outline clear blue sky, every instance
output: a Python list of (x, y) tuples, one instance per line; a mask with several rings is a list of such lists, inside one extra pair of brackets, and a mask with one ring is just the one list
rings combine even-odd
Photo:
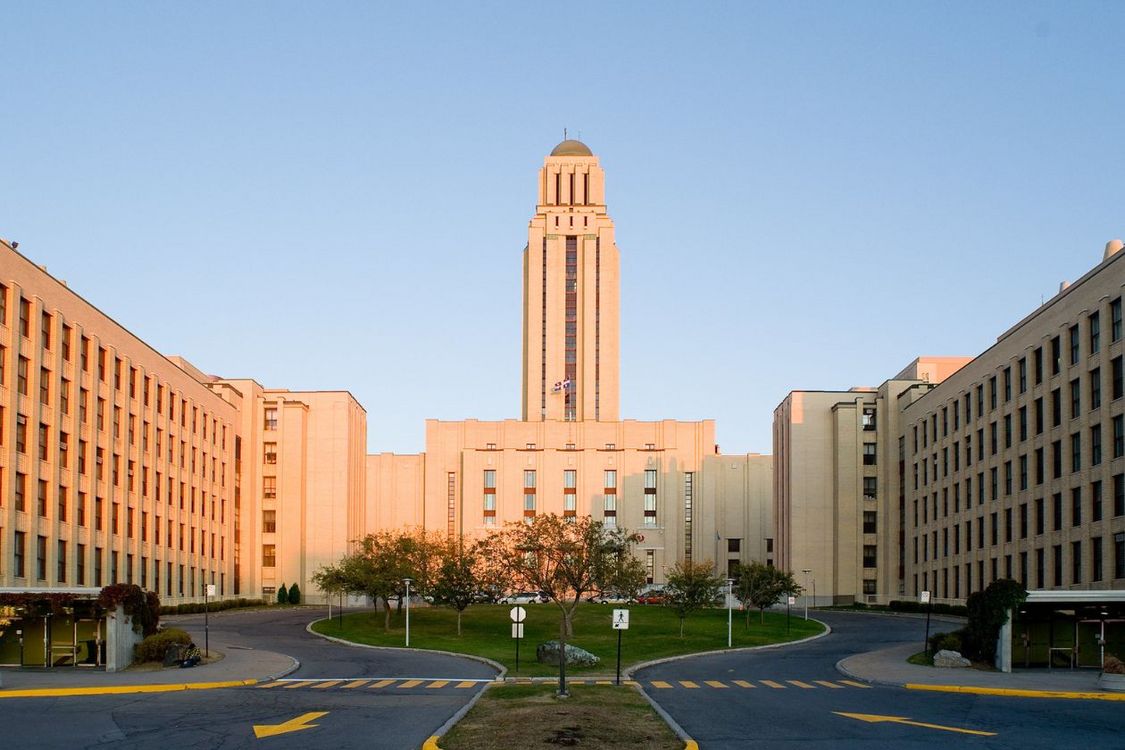
[(919, 354), (978, 354), (1015, 321), (1100, 260), (1105, 241), (1125, 234), (1125, 3), (734, 3), (709, 5), (637, 3), (1, 3), (0, 234), (162, 352), (181, 354), (206, 371), (293, 389), (350, 389), (367, 409), (370, 450), (421, 451), (426, 419), (519, 417), (521, 253), (535, 199), (535, 173), (565, 125), (601, 157), (622, 260), (622, 416), (715, 420), (723, 452), (770, 452), (772, 411), (790, 389), (877, 385)]

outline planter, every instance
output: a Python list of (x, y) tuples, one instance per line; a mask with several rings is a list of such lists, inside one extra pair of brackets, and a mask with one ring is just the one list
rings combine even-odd
[(1106, 691), (1125, 692), (1125, 674), (1112, 674), (1103, 672), (1099, 677), (1098, 684), (1099, 688)]

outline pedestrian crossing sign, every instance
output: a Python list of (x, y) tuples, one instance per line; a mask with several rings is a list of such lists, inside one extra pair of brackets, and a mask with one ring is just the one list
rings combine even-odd
[(629, 627), (629, 610), (625, 609), (613, 609), (612, 628), (615, 630), (627, 630)]

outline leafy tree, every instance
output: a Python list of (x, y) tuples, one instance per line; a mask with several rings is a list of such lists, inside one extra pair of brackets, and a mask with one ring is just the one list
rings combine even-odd
[(508, 522), (495, 543), (488, 547), (492, 554), (501, 556), (496, 562), (506, 567), (513, 583), (521, 587), (544, 592), (561, 611), (560, 640), (564, 643), (573, 633), (572, 618), (583, 597), (592, 591), (637, 587), (636, 578), (641, 571), (639, 562), (632, 561), (631, 548), (638, 540), (636, 535), (617, 528), (610, 529), (590, 517), (566, 518), (553, 514), (535, 516), (528, 522)]
[(990, 584), (985, 590), (971, 593), (966, 602), (968, 613), (968, 624), (962, 632), (964, 650), (974, 658), (990, 663), (995, 661), (997, 641), (1001, 627), (1008, 621), (1009, 611), (1027, 599), (1027, 591), (1019, 582), (1009, 579), (999, 579)]
[(462, 612), (473, 603), (478, 586), (475, 572), (478, 554), (475, 545), (466, 548), (462, 539), (449, 539), (440, 546), (437, 570), (429, 589), (436, 604), (452, 607), (457, 613), (457, 635), (461, 635)]
[(687, 562), (677, 563), (668, 573), (665, 588), (665, 605), (676, 610), (680, 624), (680, 637), (683, 638), (684, 626), (687, 615), (696, 610), (713, 605), (716, 599), (720, 595), (725, 581), (713, 573), (713, 564), (709, 561), (696, 563)]
[(349, 593), (348, 584), (341, 564), (321, 566), (311, 578), (311, 582), (328, 597), (340, 594)]
[(490, 603), (495, 603), (516, 586), (506, 558), (502, 535), (498, 533), (492, 533), (477, 541), (474, 546), (475, 557), (474, 574), (476, 585), (475, 595)]
[(289, 589), (287, 598), (289, 604), (294, 605), (300, 604), (301, 598), (301, 593), (298, 584), (294, 583)]
[(288, 601), (288, 593), (284, 582), (279, 588), (277, 592), (276, 597), (277, 603), (282, 604), (286, 604)]
[(775, 567), (765, 565), (756, 561), (746, 565), (740, 565), (737, 570), (734, 594), (743, 605), (746, 613), (746, 625), (749, 626), (749, 612), (751, 607), (759, 609), (761, 622), (764, 623), (764, 610), (780, 602), (783, 597), (798, 595), (803, 589), (795, 581), (792, 574)]

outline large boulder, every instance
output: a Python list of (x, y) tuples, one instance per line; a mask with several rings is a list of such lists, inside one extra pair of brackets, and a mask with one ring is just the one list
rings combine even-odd
[(935, 667), (952, 668), (965, 668), (971, 665), (970, 661), (962, 656), (959, 652), (948, 650), (940, 650), (935, 655), (933, 659), (933, 664)]
[[(583, 666), (592, 666), (598, 664), (600, 659), (591, 653), (571, 644), (565, 644), (566, 665)], [(540, 644), (536, 648), (536, 658), (539, 663), (555, 665), (559, 665), (560, 648), (561, 644), (557, 639)]]

